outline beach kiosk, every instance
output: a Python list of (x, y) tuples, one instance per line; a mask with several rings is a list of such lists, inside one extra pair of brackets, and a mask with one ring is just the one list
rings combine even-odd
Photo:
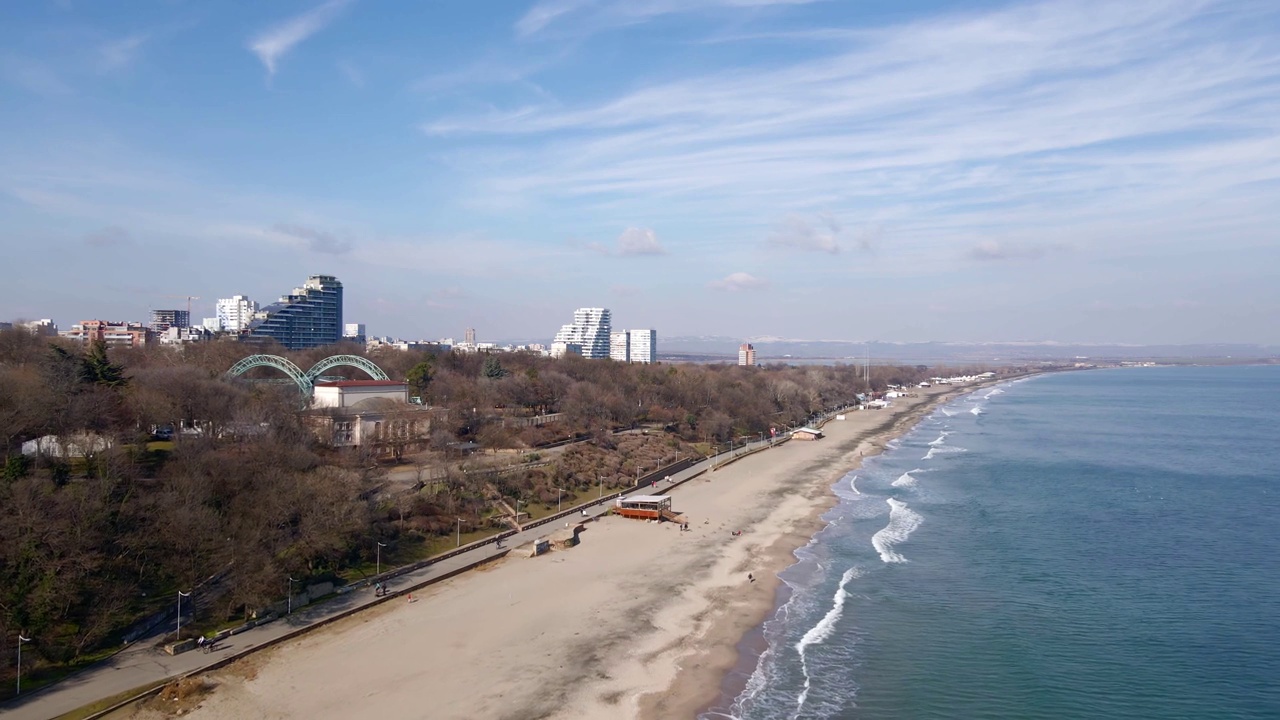
[(667, 495), (637, 495), (629, 497), (619, 497), (616, 501), (615, 512), (619, 515), (626, 517), (649, 520), (666, 520), (674, 522), (682, 522), (682, 517), (671, 510), (672, 504), (671, 497)]

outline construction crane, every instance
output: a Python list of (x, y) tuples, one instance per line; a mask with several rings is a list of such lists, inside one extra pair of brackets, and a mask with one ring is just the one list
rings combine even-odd
[(178, 296), (166, 295), (162, 297), (177, 299), (187, 299), (187, 312), (188, 324), (192, 325), (191, 312), (191, 301), (193, 300), (202, 299), (198, 296)]

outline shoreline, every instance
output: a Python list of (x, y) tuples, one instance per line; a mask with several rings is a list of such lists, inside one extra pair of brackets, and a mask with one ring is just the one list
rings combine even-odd
[[(822, 517), (840, 501), (832, 490), (841, 478), (858, 469), (866, 458), (882, 453), (890, 441), (907, 433), (938, 407), (977, 390), (1003, 382), (993, 381), (936, 393), (903, 414), (889, 417), (866, 436), (849, 439), (844, 442), (855, 446), (848, 452), (858, 454), (851, 464), (832, 467), (826, 479), (815, 482), (824, 496), (814, 504), (806, 516), (798, 520), (794, 533), (781, 536), (770, 548), (763, 572), (773, 591), (768, 605), (756, 604), (731, 617), (726, 617), (722, 626), (710, 628), (708, 635), (722, 637), (734, 635), (739, 639), (732, 646), (732, 657), (713, 648), (676, 660), (682, 671), (668, 687), (641, 698), (639, 718), (643, 720), (663, 720), (667, 718), (696, 718), (706, 713), (723, 712), (744, 689), (761, 654), (767, 645), (763, 643), (763, 624), (778, 610), (781, 590), (786, 588), (779, 574), (799, 561), (794, 552), (810, 543), (828, 523)], [(760, 644), (745, 643), (752, 633), (760, 633)], [(823, 429), (839, 421), (832, 420)]]
[[(741, 458), (680, 486), (672, 494), (676, 510), (689, 518), (689, 529), (612, 517), (585, 524), (581, 545), (531, 559), (520, 547), (487, 568), (463, 574), (415, 592), (416, 604), (392, 603), (291, 640), (200, 677), (207, 689), (184, 715), (206, 720), (252, 717), (317, 717), (546, 718), (691, 717), (720, 700), (728, 675), (750, 651), (742, 642), (774, 611), (782, 583), (777, 573), (796, 562), (794, 553), (826, 525), (821, 516), (837, 501), (831, 486), (860, 461), (909, 429), (940, 404), (994, 383), (923, 390), (885, 410), (851, 412), (823, 427), (827, 437), (816, 442), (794, 441)], [(110, 715), (114, 718), (166, 718), (163, 706), (145, 705)], [(547, 527), (552, 540), (568, 535), (569, 528)]]

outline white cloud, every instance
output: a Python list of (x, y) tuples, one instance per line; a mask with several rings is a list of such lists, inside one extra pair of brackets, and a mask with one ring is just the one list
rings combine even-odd
[(103, 44), (99, 49), (99, 68), (101, 72), (110, 72), (123, 69), (131, 65), (143, 45), (151, 37), (146, 33), (136, 33), (126, 37)]
[(312, 9), (293, 17), (263, 32), (250, 41), (249, 48), (261, 61), (271, 76), (275, 74), (278, 61), (294, 47), (329, 24), (351, 0), (330, 0)]
[(733, 292), (756, 289), (762, 289), (768, 286), (768, 281), (744, 272), (735, 272), (722, 279), (710, 281), (707, 285), (709, 289)]
[(621, 256), (660, 255), (666, 254), (666, 250), (658, 240), (653, 230), (645, 228), (630, 227), (619, 236), (617, 243), (618, 247), (617, 254)]

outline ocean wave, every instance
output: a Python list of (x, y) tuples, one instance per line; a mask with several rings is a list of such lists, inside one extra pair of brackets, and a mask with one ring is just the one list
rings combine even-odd
[(984, 395), (984, 399), (989, 399), (996, 395), (1003, 394), (1005, 390), (1003, 390), (998, 387), (996, 387)]
[(904, 473), (890, 484), (895, 487), (915, 487), (917, 484), (917, 480), (913, 475), (913, 473), (922, 472), (927, 472), (927, 470), (919, 468), (917, 468)]
[(970, 412), (976, 416), (982, 414), (983, 412), (982, 406), (976, 406), (972, 408), (971, 407)]
[(856, 487), (856, 481), (859, 477), (855, 474), (850, 481), (850, 488), (853, 492), (853, 493), (857, 495), (861, 495), (860, 491)]
[(887, 526), (873, 535), (872, 544), (884, 563), (900, 563), (907, 562), (906, 558), (894, 551), (896, 545), (906, 540), (909, 536), (920, 524), (922, 520), (921, 516), (908, 508), (907, 504), (894, 498), (887, 498), (886, 502), (890, 505), (890, 518)]
[(931, 446), (936, 446), (940, 445), (944, 443), (946, 438), (950, 433), (951, 431), (943, 430), (938, 438), (928, 443)]
[(931, 447), (927, 452), (926, 455), (922, 457), (922, 460), (931, 460), (938, 454), (947, 454), (967, 452), (969, 451), (965, 448), (954, 446), (939, 446), (935, 447)]
[(950, 411), (945, 408), (940, 408), (940, 412), (942, 412), (946, 417), (950, 417), (954, 416), (955, 413), (954, 413)]
[(833, 604), (824, 617), (796, 643), (795, 648), (798, 653), (804, 678), (804, 685), (797, 699), (795, 711), (792, 715), (792, 720), (798, 717), (808, 696), (811, 685), (806, 656), (806, 650), (809, 646), (822, 643), (830, 636), (842, 615), (845, 599), (849, 596), (846, 587), (851, 580), (861, 575), (860, 569), (855, 566), (845, 571), (833, 598)]

